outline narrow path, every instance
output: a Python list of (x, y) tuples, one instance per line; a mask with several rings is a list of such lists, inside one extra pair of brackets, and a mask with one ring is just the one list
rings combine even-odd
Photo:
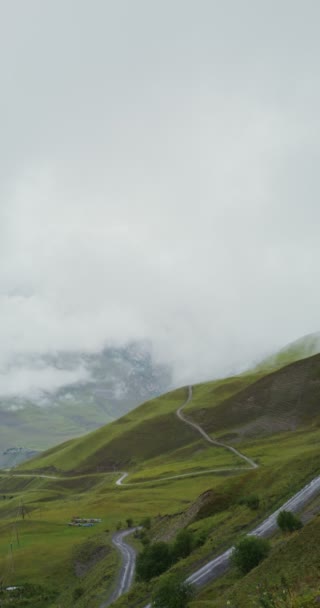
[(187, 418), (183, 412), (183, 409), (192, 401), (193, 395), (193, 390), (192, 386), (188, 386), (188, 397), (184, 404), (178, 409), (176, 413), (179, 419), (183, 422), (187, 424), (199, 432), (203, 437), (206, 441), (213, 445), (226, 449), (230, 451), (238, 457), (242, 459), (248, 463), (252, 468), (258, 468), (258, 465), (250, 458), (246, 456), (240, 452), (235, 448), (224, 443), (214, 439), (209, 436), (200, 425), (194, 422)]
[(115, 601), (123, 594), (129, 591), (133, 581), (135, 571), (136, 553), (135, 549), (130, 545), (126, 543), (124, 539), (140, 528), (132, 528), (127, 530), (118, 532), (112, 536), (112, 543), (121, 554), (122, 564), (116, 584), (115, 588), (108, 600), (100, 605), (100, 608), (106, 608)]
[(184, 408), (192, 401), (193, 395), (193, 389), (191, 385), (188, 388), (188, 396), (185, 402), (180, 406), (176, 412), (177, 417), (184, 423), (191, 427), (200, 434), (206, 441), (212, 445), (228, 450), (247, 463), (250, 467), (233, 467), (223, 468), (207, 469), (200, 471), (181, 474), (136, 482), (124, 482), (130, 474), (126, 472), (122, 472), (120, 477), (116, 482), (116, 486), (131, 486), (149, 483), (158, 483), (165, 481), (214, 473), (254, 469), (258, 468), (258, 464), (251, 459), (240, 452), (235, 448), (210, 437), (200, 425), (190, 420), (183, 412)]

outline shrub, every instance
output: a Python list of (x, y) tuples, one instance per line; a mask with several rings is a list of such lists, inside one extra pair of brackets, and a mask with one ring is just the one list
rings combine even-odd
[(141, 526), (147, 530), (150, 530), (151, 526), (151, 518), (149, 517), (145, 517), (141, 522)]
[(172, 574), (163, 578), (156, 586), (152, 598), (152, 608), (187, 608), (194, 594), (191, 585), (184, 582), (180, 575)]
[(136, 572), (138, 580), (149, 581), (150, 579), (159, 575), (166, 571), (173, 563), (173, 558), (170, 546), (164, 542), (158, 542), (146, 546), (141, 553), (138, 554), (136, 564)]
[(259, 508), (260, 504), (260, 499), (258, 495), (253, 494), (248, 496), (244, 497), (239, 500), (239, 504), (248, 506), (251, 510), (256, 510)]
[(262, 560), (266, 558), (270, 550), (270, 543), (265, 539), (252, 536), (246, 536), (237, 543), (232, 554), (232, 563), (244, 574), (245, 574), (258, 565)]
[(194, 547), (194, 539), (193, 534), (190, 530), (184, 529), (177, 534), (175, 541), (173, 545), (173, 554), (175, 559), (185, 558), (190, 554)]
[(84, 589), (82, 587), (78, 587), (74, 589), (73, 594), (73, 600), (76, 601), (84, 594)]
[(147, 532), (145, 529), (143, 529), (137, 532), (137, 538), (139, 539), (143, 546), (149, 545), (150, 543), (151, 542)]
[(277, 517), (277, 523), (279, 528), (283, 531), (288, 532), (292, 532), (301, 529), (303, 525), (300, 519), (291, 512), (284, 510), (280, 511)]
[(128, 528), (132, 528), (133, 527), (133, 523), (134, 523), (132, 518), (130, 517), (126, 519), (127, 526)]

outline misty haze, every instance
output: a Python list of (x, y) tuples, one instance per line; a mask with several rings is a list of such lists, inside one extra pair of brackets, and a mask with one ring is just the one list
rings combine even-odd
[[(314, 539), (319, 538), (320, 344), (320, 187), (319, 176), (320, 152), (319, 3), (315, 0), (161, 0), (0, 0), (0, 605), (6, 608), (107, 608), (186, 608), (265, 607), (263, 592), (268, 594), (269, 607), (312, 608), (317, 596), (315, 570), (320, 558)], [(244, 551), (261, 552), (259, 566), (241, 562), (241, 536), (245, 535)], [(231, 567), (231, 577), (219, 579)]]

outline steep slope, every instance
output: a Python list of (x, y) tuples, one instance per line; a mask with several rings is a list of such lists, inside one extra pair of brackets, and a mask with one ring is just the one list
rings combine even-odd
[[(286, 431), (294, 431), (312, 425), (317, 425), (320, 419), (319, 403), (320, 397), (320, 355), (316, 355), (262, 377), (260, 373), (195, 386), (194, 397), (186, 412), (209, 433), (230, 444), (258, 437)], [(178, 454), (183, 448), (193, 459), (198, 450), (203, 450), (203, 445), (195, 431), (177, 419), (176, 413), (186, 394), (186, 389), (180, 389), (155, 400), (146, 403), (122, 418), (82, 438), (66, 443), (27, 463), (24, 468), (44, 469), (49, 468), (77, 473), (120, 470), (146, 466), (150, 467), (168, 464), (168, 457), (178, 458)], [(218, 453), (218, 448), (210, 453), (210, 459)]]
[(242, 441), (246, 438), (272, 434), (283, 431), (293, 431), (309, 424), (318, 424), (320, 420), (320, 354), (291, 364), (261, 378), (257, 381), (224, 400), (215, 399), (215, 385), (212, 389), (212, 400), (210, 405), (203, 405), (200, 386), (189, 409), (191, 416), (209, 432), (215, 433), (218, 437), (234, 441)]

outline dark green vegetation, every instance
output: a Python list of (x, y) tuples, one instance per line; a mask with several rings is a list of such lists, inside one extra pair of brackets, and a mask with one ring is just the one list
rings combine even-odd
[(144, 542), (146, 537), (142, 534), (140, 538), (145, 547), (138, 555), (137, 560), (137, 566), (136, 571), (138, 580), (148, 581), (168, 570), (172, 565), (180, 560), (189, 556), (195, 548), (200, 547), (206, 539), (202, 536), (197, 537), (191, 529), (181, 529), (178, 533), (173, 543), (159, 542), (152, 543), (148, 542)]
[(266, 558), (270, 551), (270, 544), (268, 540), (262, 538), (250, 536), (247, 536), (238, 541), (232, 553), (232, 563), (242, 574), (246, 574), (258, 565), (262, 560)]
[(156, 542), (145, 547), (143, 551), (138, 554), (136, 568), (136, 574), (138, 580), (148, 581), (166, 571), (173, 563), (173, 555), (170, 546), (164, 542)]
[(320, 528), (320, 517), (316, 516), (298, 532), (288, 536), (285, 543), (281, 537), (274, 537), (272, 550), (268, 557), (249, 573), (245, 576), (237, 576), (236, 572), (231, 571), (226, 576), (202, 592), (195, 602), (191, 604), (193, 608), (225, 608), (229, 606), (240, 608), (310, 608), (316, 608), (319, 604), (319, 578), (320, 546), (319, 542)]
[[(111, 536), (120, 520), (126, 529), (128, 519), (135, 522), (147, 521), (144, 532), (146, 547), (162, 542), (177, 549), (169, 571), (184, 576), (233, 544), (256, 524), (320, 472), (319, 442), (320, 438), (320, 356), (315, 356), (266, 375), (259, 371), (194, 387), (194, 398), (185, 411), (188, 416), (201, 422), (205, 428), (259, 463), (259, 468), (248, 470), (244, 462), (227, 450), (209, 445), (191, 428), (177, 419), (175, 412), (186, 399), (187, 389), (180, 389), (144, 404), (117, 421), (82, 438), (70, 441), (23, 465), (15, 472), (25, 476), (0, 477), (0, 571), (4, 573), (3, 585), (28, 583), (59, 591), (47, 608), (98, 607), (111, 591), (119, 564), (118, 554), (111, 545)], [(318, 533), (316, 518), (291, 536), (278, 533), (273, 540), (270, 556), (243, 577), (235, 568), (199, 594), (189, 605), (193, 608), (225, 607), (230, 599), (237, 608), (249, 608), (257, 604), (260, 592), (255, 588), (262, 582), (267, 581), (271, 593), (278, 593), (282, 575), (287, 578), (290, 592), (303, 595), (308, 584), (311, 592), (315, 586), (319, 555), (311, 538)], [(149, 600), (158, 579), (147, 582), (136, 582), (128, 596), (119, 599), (114, 606), (142, 608)], [(73, 516), (102, 518), (103, 522), (92, 528), (73, 528), (66, 525)], [(114, 486), (121, 471), (129, 471), (128, 486)], [(301, 538), (308, 542), (309, 528), (313, 528), (308, 552), (302, 550)], [(307, 517), (316, 514), (319, 504), (307, 508)], [(298, 571), (290, 557), (291, 551), (302, 566)], [(22, 520), (21, 503), (26, 507), (28, 515)], [(187, 474), (191, 476), (165, 480), (169, 476)], [(136, 538), (137, 550), (143, 550), (143, 544)], [(51, 475), (57, 478), (39, 478), (37, 474)], [(13, 498), (1, 500), (2, 494)]]
[(155, 588), (152, 598), (152, 608), (188, 608), (191, 600), (194, 595), (194, 591), (191, 586), (183, 581), (183, 577), (180, 575), (171, 574), (159, 581)]
[(286, 532), (293, 532), (302, 528), (303, 526), (301, 520), (290, 511), (282, 510), (278, 515), (277, 519), (277, 523), (281, 531)]

